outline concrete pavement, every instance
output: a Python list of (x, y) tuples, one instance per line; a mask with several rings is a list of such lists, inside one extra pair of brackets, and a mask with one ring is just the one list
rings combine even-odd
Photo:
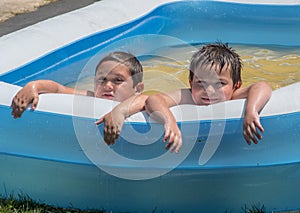
[(0, 23), (0, 36), (2, 36), (18, 30), (34, 24), (41, 21), (48, 19), (52, 17), (72, 11), (86, 6), (98, 1), (100, 0), (58, 0), (54, 2), (40, 7), (35, 11), (16, 15), (16, 16), (4, 22)]

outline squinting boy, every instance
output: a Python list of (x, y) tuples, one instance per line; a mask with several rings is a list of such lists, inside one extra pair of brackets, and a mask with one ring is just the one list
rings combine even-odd
[(58, 93), (82, 95), (113, 100), (121, 102), (141, 93), (144, 89), (144, 85), (142, 81), (143, 77), (143, 69), (141, 64), (135, 56), (129, 53), (123, 52), (112, 52), (101, 59), (96, 68), (94, 82), (94, 91), (81, 90), (77, 90), (73, 88), (70, 88), (53, 81), (47, 80), (39, 80), (30, 82), (23, 87), (15, 96), (12, 101), (11, 107), (14, 118), (19, 118), (29, 105), (30, 103), (32, 111), (36, 109), (39, 99), (39, 94), (48, 93)]
[(241, 88), (242, 83), (241, 76), (241, 72), (242, 64), (239, 55), (231, 48), (226, 44), (218, 43), (206, 45), (193, 55), (191, 60), (190, 67), (189, 80), (190, 88), (181, 89), (165, 94), (156, 94), (149, 97), (146, 101), (146, 110), (149, 114), (153, 114), (156, 118), (163, 122), (165, 130), (164, 141), (167, 141), (166, 148), (177, 153), (182, 145), (182, 136), (175, 119), (169, 108), (172, 106), (183, 104), (208, 105), (228, 100), (247, 98), (247, 102), (244, 114), (243, 132), (246, 142), (250, 145), (252, 140), (256, 144), (262, 137), (261, 132), (265, 131), (260, 123), (259, 112), (268, 101), (271, 95), (272, 91), (271, 87), (265, 82), (259, 82), (245, 88)]

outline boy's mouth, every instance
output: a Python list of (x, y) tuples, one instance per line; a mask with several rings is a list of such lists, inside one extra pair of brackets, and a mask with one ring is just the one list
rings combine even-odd
[(217, 98), (209, 97), (202, 97), (202, 100), (203, 104), (208, 105), (213, 104), (218, 102), (218, 99)]
[(114, 99), (114, 96), (112, 94), (108, 93), (105, 93), (101, 96), (105, 99), (111, 99), (109, 100)]

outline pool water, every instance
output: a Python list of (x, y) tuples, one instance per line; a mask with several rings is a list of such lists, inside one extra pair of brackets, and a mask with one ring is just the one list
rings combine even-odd
[[(262, 80), (269, 82), (273, 90), (277, 89), (296, 82), (300, 82), (300, 47), (262, 45), (258, 46), (252, 45), (237, 45), (229, 45), (234, 48), (242, 58), (243, 64), (242, 74), (243, 86), (247, 86), (255, 82)], [(158, 92), (165, 92), (185, 87), (188, 87), (188, 69), (191, 56), (199, 48), (204, 44), (198, 44), (192, 46), (188, 45), (174, 46), (161, 49), (151, 56), (143, 57), (139, 57), (144, 67), (144, 73), (145, 93), (150, 94)], [(83, 89), (93, 90), (93, 80), (94, 76), (89, 76), (78, 80), (78, 82), (69, 84), (67, 86)]]

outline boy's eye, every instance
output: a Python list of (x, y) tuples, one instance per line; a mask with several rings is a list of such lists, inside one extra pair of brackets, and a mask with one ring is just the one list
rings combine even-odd
[(224, 86), (225, 85), (227, 85), (223, 82), (218, 82), (215, 84), (215, 88), (220, 88)]
[(114, 78), (112, 81), (113, 83), (118, 85), (119, 84), (123, 83), (124, 81), (124, 79), (120, 78)]
[(104, 77), (101, 77), (96, 81), (100, 84), (104, 84), (108, 82), (109, 81), (114, 84), (118, 85), (123, 83), (125, 80), (119, 77), (114, 78), (112, 79), (108, 79)]
[(197, 81), (196, 84), (200, 87), (206, 87), (207, 83), (206, 85), (206, 82), (202, 81)]
[(105, 82), (106, 80), (106, 78), (102, 77), (97, 80), (99, 84), (100, 83), (101, 84)]
[(217, 89), (221, 88), (226, 85), (226, 83), (221, 81), (215, 82), (216, 83), (211, 83), (211, 84), (205, 81), (198, 81), (196, 82), (197, 86), (204, 88), (206, 88), (210, 86), (210, 85)]

